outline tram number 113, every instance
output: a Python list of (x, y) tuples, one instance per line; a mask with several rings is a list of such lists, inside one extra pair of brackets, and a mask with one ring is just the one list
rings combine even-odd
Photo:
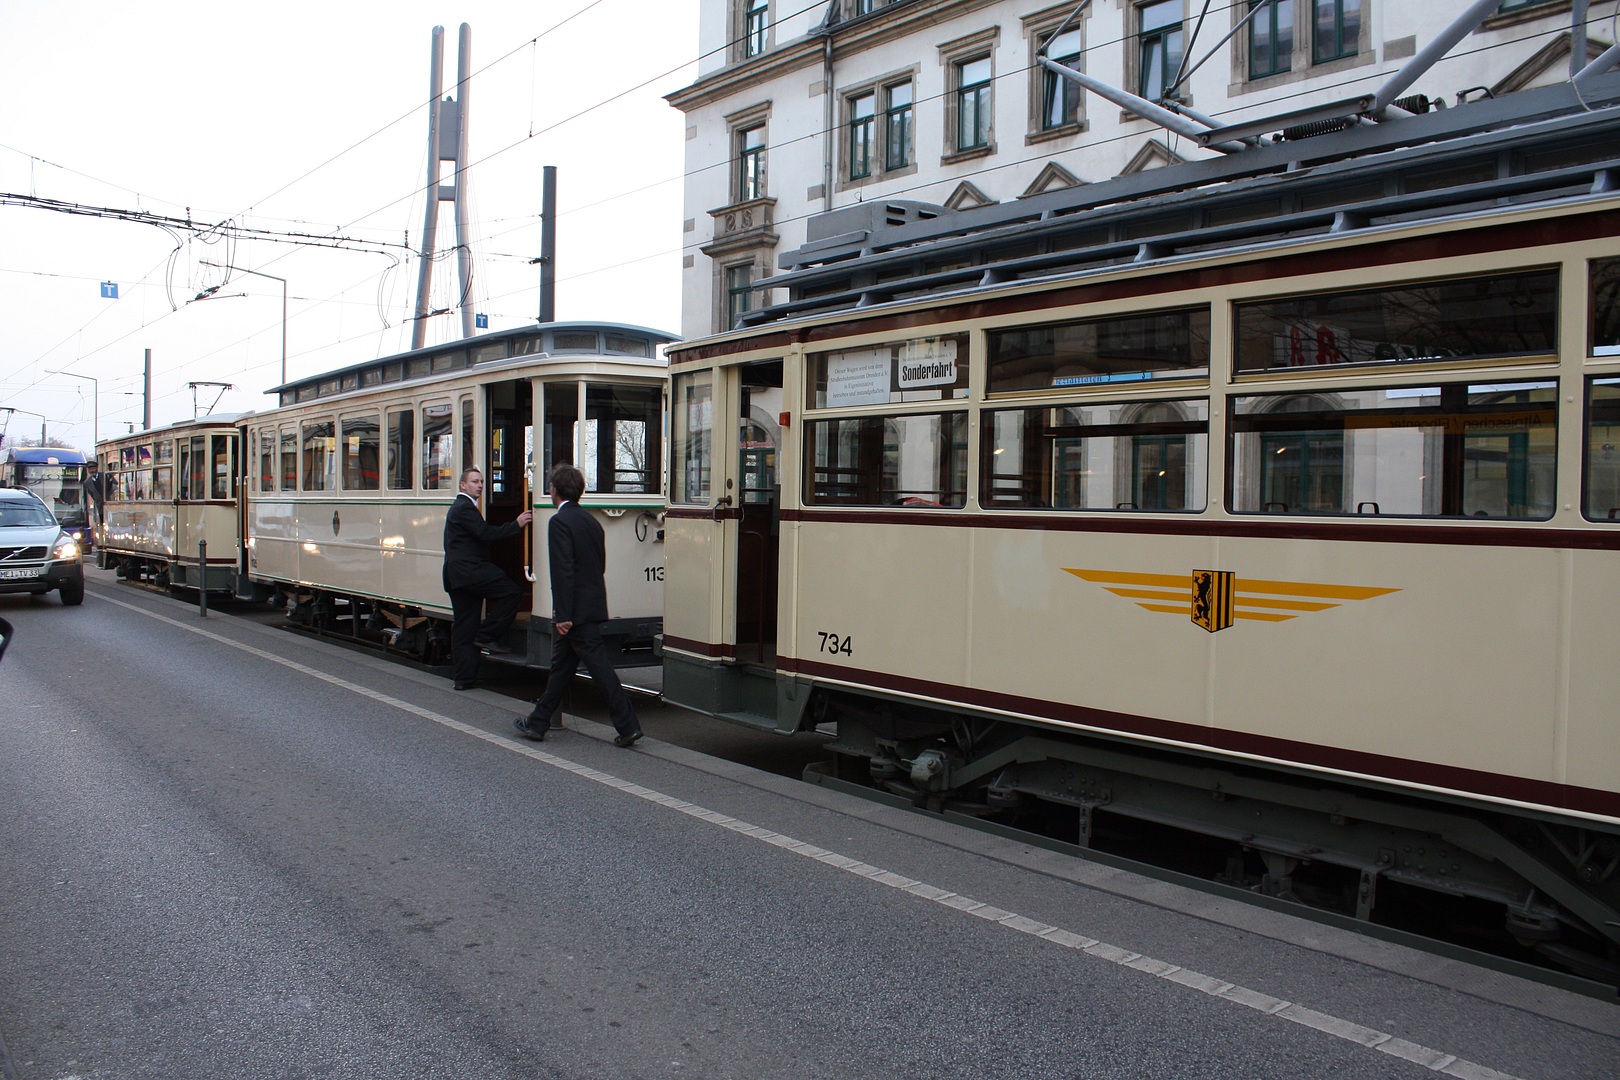
[(644, 569), (647, 582), (660, 582), (664, 581), (665, 573), (665, 568), (662, 566), (649, 566)]
[(820, 639), (820, 652), (829, 654), (853, 656), (852, 638), (829, 632), (817, 632)]

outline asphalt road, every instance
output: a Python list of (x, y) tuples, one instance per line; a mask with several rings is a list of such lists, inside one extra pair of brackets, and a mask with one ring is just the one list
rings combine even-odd
[(0, 671), (0, 1057), (7, 1080), (191, 1078), (820, 1077), (1612, 1077), (1620, 1052), (1620, 1008), (959, 829), (708, 757), (653, 736), (631, 751), (612, 747), (609, 729), (583, 718), (538, 746), (509, 734), (522, 703), (484, 691), (453, 693), (444, 681), (228, 616), (205, 619), (165, 598), (95, 579), (82, 609), (0, 597), (19, 634)]

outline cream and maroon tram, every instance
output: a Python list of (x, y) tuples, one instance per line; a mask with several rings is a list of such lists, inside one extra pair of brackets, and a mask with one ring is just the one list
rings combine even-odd
[(98, 447), (100, 516), (96, 539), (98, 565), (116, 570), (119, 576), (175, 588), (230, 594), (236, 591), (241, 564), (241, 518), (238, 497), (241, 426), (249, 413), (208, 416), (101, 442)]
[(495, 545), (492, 556), (528, 592), (509, 645), (518, 661), (546, 667), (550, 656), (550, 602), (544, 527), (551, 513), (542, 480), (553, 463), (574, 462), (587, 477), (582, 506), (600, 518), (607, 536), (610, 621), (606, 634), (621, 665), (650, 664), (662, 613), (662, 464), (667, 368), (660, 349), (674, 337), (651, 329), (610, 323), (561, 322), (487, 334), (356, 365), (278, 387), (281, 406), (244, 424), (247, 465), (244, 489), (247, 576), (261, 592), (273, 593), (293, 618), (328, 632), (372, 639), (429, 663), (447, 659), (451, 608), (441, 580), (444, 519), (464, 468), (476, 466), (485, 474), (484, 515), (492, 525), (512, 521), (525, 509), (534, 509), (535, 524), (518, 537)]
[(671, 484), (666, 557), (665, 696), (681, 705), (782, 733), (836, 725), (839, 778), (877, 784), (926, 806), (1013, 820), (1043, 817), (1081, 845), (1105, 849), (1128, 834), (1167, 850), (1196, 835), (1187, 866), (1230, 883), (1379, 921), (1390, 897), (1439, 892), (1488, 910), (1485, 927), (1604, 981), (1620, 969), (1620, 379), (1620, 81), (1606, 76), (1576, 103), (1568, 87), (1525, 92), (1514, 105), (1462, 106), (1319, 139), (1284, 139), (1227, 156), (968, 212), (870, 204), (832, 213), (766, 283), (787, 298), (744, 315), (737, 330), (671, 348)]

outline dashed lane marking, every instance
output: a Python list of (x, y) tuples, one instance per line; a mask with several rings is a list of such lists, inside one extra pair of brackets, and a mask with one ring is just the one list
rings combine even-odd
[(1517, 1077), (1393, 1035), (1054, 926), (904, 876), (697, 805), (465, 723), (388, 694), (355, 685), (342, 678), (193, 625), (102, 595), (105, 601), (407, 713), (632, 796), (927, 901), (995, 923), (1012, 930), (1242, 1006), (1425, 1067), (1439, 1074), (1466, 1080), (1520, 1080)]

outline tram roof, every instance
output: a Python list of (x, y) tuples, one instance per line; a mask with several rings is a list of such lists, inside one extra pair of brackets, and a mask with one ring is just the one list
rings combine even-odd
[(252, 410), (220, 414), (210, 414), (199, 417), (175, 421), (168, 424), (104, 438), (98, 443), (98, 447), (122, 443), (132, 443), (172, 434), (181, 430), (208, 427), (233, 427), (256, 413)]
[(788, 289), (788, 300), (749, 311), (738, 322), (742, 331), (809, 316), (1115, 266), (1136, 265), (1281, 239), (1298, 239), (1443, 217), (1493, 206), (1547, 203), (1620, 190), (1620, 71), (1574, 85), (1565, 83), (1324, 133), (1283, 129), (1270, 141), (1213, 159), (1182, 163), (985, 207), (957, 210), (915, 202), (875, 200), (821, 214), (809, 221), (807, 244), (778, 258), (784, 273), (758, 280), (756, 288)]
[[(270, 388), (266, 393), (279, 394), (282, 405), (309, 399), (299, 394), (306, 390), (312, 398), (354, 389), (366, 382), (365, 375), (375, 373), (375, 382), (398, 382), (417, 377), (405, 375), (411, 362), (461, 354), (463, 362), (452, 367), (463, 369), (482, 363), (522, 356), (575, 355), (597, 353), (653, 358), (657, 347), (680, 340), (678, 335), (640, 325), (595, 321), (557, 321), (482, 334), (391, 355), (297, 379)], [(593, 346), (563, 340), (568, 334), (595, 334)], [(643, 342), (648, 347), (645, 354), (614, 346), (628, 340)], [(514, 341), (537, 341), (534, 350), (515, 354), (510, 347)], [(400, 376), (393, 378), (383, 377), (390, 365), (400, 365)], [(322, 388), (336, 383), (332, 390)]]

